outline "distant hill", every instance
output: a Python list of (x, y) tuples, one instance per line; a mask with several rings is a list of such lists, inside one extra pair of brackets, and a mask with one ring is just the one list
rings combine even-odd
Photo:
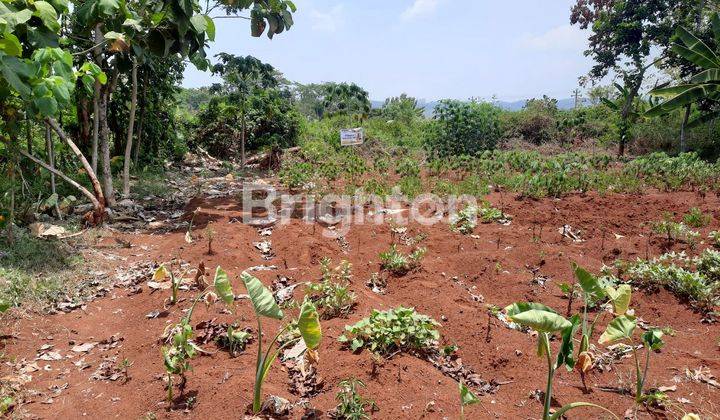
[[(520, 110), (524, 107), (527, 100), (519, 100), (517, 101), (497, 101), (496, 104), (501, 108), (510, 111), (516, 111)], [(574, 106), (574, 99), (571, 98), (558, 99), (558, 109), (565, 110), (572, 109)], [(434, 109), (439, 101), (430, 101), (432, 102), (420, 103), (420, 104), (424, 109), (424, 114), (428, 117), (432, 116)], [(385, 101), (372, 100), (371, 102), (373, 108), (381, 108)], [(586, 100), (582, 102), (586, 105)]]

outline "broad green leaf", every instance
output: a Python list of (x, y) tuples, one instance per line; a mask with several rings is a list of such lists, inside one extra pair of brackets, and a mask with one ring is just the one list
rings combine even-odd
[(120, 4), (118, 0), (97, 0), (96, 7), (99, 13), (109, 17), (114, 16), (116, 12), (120, 9)]
[(314, 304), (307, 300), (302, 306), (298, 323), (298, 328), (305, 343), (308, 349), (314, 350), (319, 346), (322, 336), (321, 327), (317, 310)]
[(18, 38), (14, 34), (10, 33), (4, 33), (0, 39), (0, 51), (1, 51), (8, 55), (18, 57), (22, 55), (22, 47), (20, 42)]
[(124, 41), (125, 39), (125, 35), (115, 31), (109, 31), (104, 34), (104, 39), (109, 40), (117, 40), (119, 39)]
[(658, 350), (664, 345), (664, 341), (662, 340), (663, 332), (657, 329), (652, 329), (645, 332), (642, 336), (642, 341), (645, 346), (649, 349), (653, 351)]
[(55, 9), (51, 4), (41, 0), (33, 2), (33, 4), (35, 11), (32, 15), (39, 17), (45, 26), (53, 32), (57, 32), (60, 28), (60, 22), (59, 24), (57, 13)]
[(716, 119), (720, 117), (720, 110), (715, 110), (717, 111), (712, 111), (705, 113), (698, 117), (688, 122), (686, 128), (690, 129), (693, 128), (698, 127)]
[(713, 13), (711, 19), (711, 23), (713, 31), (716, 44), (716, 45), (720, 45), (720, 17), (717, 13)]
[(136, 19), (128, 18), (123, 22), (123, 26), (132, 28), (136, 31), (142, 31), (142, 27), (140, 21)]
[(680, 56), (701, 68), (707, 69), (716, 67), (719, 65), (710, 58), (691, 49), (676, 43), (671, 46), (671, 50), (675, 53)]
[(32, 102), (39, 112), (44, 116), (53, 116), (57, 113), (58, 109), (58, 105), (57, 100), (53, 97), (41, 97), (39, 98), (34, 98)]
[(617, 316), (626, 314), (629, 309), (631, 299), (631, 295), (632, 291), (631, 286), (627, 284), (621, 284), (617, 289), (610, 286), (606, 288), (607, 293), (613, 305), (613, 310), (615, 315)]
[(607, 295), (601, 286), (597, 278), (589, 273), (588, 271), (574, 263), (572, 263), (574, 273), (584, 293), (588, 296), (589, 300), (594, 301), (600, 300)]
[(700, 84), (693, 87), (674, 97), (663, 103), (652, 108), (646, 112), (646, 116), (658, 116), (673, 110), (692, 103), (716, 93), (720, 90), (720, 84), (714, 83), (708, 83), (706, 84)]
[(563, 330), (572, 326), (572, 324), (568, 320), (554, 312), (549, 312), (545, 310), (532, 309), (530, 310), (518, 313), (508, 317), (513, 321), (519, 324), (527, 326), (539, 332), (555, 332)]
[(226, 305), (231, 305), (234, 301), (234, 294), (229, 280), (226, 272), (219, 266), (218, 266), (215, 273), (214, 282), (214, 287), (217, 294)]
[[(688, 48), (699, 56), (703, 57), (713, 64), (707, 67), (716, 67), (720, 66), (720, 60), (710, 48), (701, 40), (681, 26), (676, 29), (676, 34)], [(700, 66), (706, 67), (705, 64)]]
[(678, 95), (683, 93), (689, 89), (695, 87), (695, 84), (681, 84), (676, 86), (660, 88), (654, 89), (649, 92), (650, 95), (659, 97), (670, 98)]
[(602, 410), (612, 415), (614, 419), (619, 419), (614, 413), (606, 408), (592, 403), (582, 402), (576, 402), (574, 403), (570, 403), (560, 408), (554, 413), (549, 417), (549, 420), (557, 420), (563, 417), (565, 413), (572, 409), (582, 407), (588, 407), (597, 408)]
[(462, 406), (467, 406), (481, 402), (480, 399), (463, 383), (459, 381), (459, 389), (461, 402)]
[(706, 70), (695, 75), (691, 78), (691, 84), (699, 84), (711, 82), (720, 82), (720, 68), (712, 68), (707, 70)]
[(631, 338), (636, 325), (636, 319), (624, 315), (617, 317), (610, 322), (598, 341), (601, 344), (611, 343), (625, 339)]
[(519, 313), (534, 309), (541, 310), (549, 312), (556, 313), (553, 309), (545, 305), (539, 303), (531, 302), (516, 302), (504, 308), (504, 312), (510, 317)]
[(196, 33), (200, 34), (205, 32), (207, 28), (207, 22), (204, 15), (198, 14), (194, 14), (190, 20), (190, 23)]
[(207, 27), (206, 28), (206, 32), (207, 36), (210, 41), (215, 41), (216, 29), (213, 19), (206, 15), (204, 15), (206, 22)]
[(256, 315), (277, 319), (283, 319), (283, 313), (277, 304), (272, 294), (262, 283), (259, 279), (243, 271), (241, 278), (247, 290), (255, 311)]

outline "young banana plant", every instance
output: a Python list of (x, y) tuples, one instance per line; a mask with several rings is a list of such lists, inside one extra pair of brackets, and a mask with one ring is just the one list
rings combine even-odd
[(292, 328), (292, 323), (289, 323), (278, 332), (268, 346), (267, 350), (263, 354), (262, 335), (262, 328), (261, 317), (282, 320), (284, 316), (272, 294), (257, 278), (247, 273), (242, 273), (241, 278), (247, 290), (256, 315), (258, 327), (258, 348), (256, 364), (256, 370), (252, 411), (256, 414), (261, 411), (262, 386), (268, 374), (273, 362), (283, 350), (297, 344), (301, 339), (309, 351), (316, 350), (320, 343), (322, 336), (318, 313), (312, 302), (306, 300), (301, 307), (300, 314), (297, 324), (300, 336), (280, 343), (280, 337)]
[[(568, 411), (574, 408), (583, 407), (591, 407), (598, 408), (607, 412), (617, 419), (615, 415), (607, 409), (595, 404), (584, 402), (577, 402), (568, 404), (557, 410), (554, 414), (550, 415), (550, 405), (552, 397), (552, 386), (556, 369), (565, 364), (571, 370), (575, 364), (573, 356), (573, 338), (580, 325), (580, 315), (575, 315), (568, 320), (551, 308), (539, 303), (527, 302), (519, 302), (507, 306), (504, 310), (508, 318), (518, 324), (526, 326), (538, 332), (538, 356), (545, 356), (548, 364), (548, 371), (542, 420), (557, 420)], [(553, 360), (550, 344), (550, 337), (556, 333), (561, 333), (562, 341), (556, 360)]]
[[(651, 353), (662, 348), (664, 344), (662, 338), (663, 332), (657, 329), (651, 329), (642, 334), (639, 343), (633, 342), (633, 333), (638, 324), (633, 311), (629, 308), (631, 299), (631, 287), (625, 283), (616, 288), (607, 287), (606, 291), (612, 303), (615, 317), (609, 324), (599, 339), (599, 344), (609, 344), (617, 342), (626, 342), (631, 346), (634, 356), (636, 375), (636, 403), (641, 403), (645, 401), (646, 397), (643, 391), (647, 379), (650, 357)], [(645, 348), (645, 358), (644, 367), (642, 370), (638, 354), (638, 344)]]
[(465, 418), (464, 411), (464, 407), (475, 404), (480, 403), (480, 399), (461, 381), (457, 384), (459, 385), (459, 390), (461, 406), (460, 420), (464, 420)]

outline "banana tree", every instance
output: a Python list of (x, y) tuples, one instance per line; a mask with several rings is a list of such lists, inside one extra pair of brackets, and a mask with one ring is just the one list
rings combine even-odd
[[(645, 114), (651, 117), (655, 117), (666, 114), (674, 110), (706, 100), (716, 102), (720, 101), (720, 51), (714, 51), (699, 38), (683, 27), (677, 27), (675, 36), (680, 40), (672, 45), (672, 51), (691, 63), (703, 69), (702, 71), (692, 76), (688, 82), (668, 87), (661, 87), (651, 91), (650, 95), (662, 98), (662, 102), (648, 110)], [(687, 123), (687, 128), (695, 127), (712, 120), (720, 116), (720, 108), (704, 113)], [(711, 16), (711, 22), (716, 43), (720, 47), (720, 18), (716, 12)]]
[(315, 351), (319, 346), (322, 336), (318, 313), (311, 301), (305, 301), (301, 308), (297, 326), (300, 336), (282, 341), (281, 336), (293, 329), (293, 323), (289, 323), (280, 329), (268, 346), (263, 354), (262, 335), (262, 328), (261, 317), (282, 320), (284, 315), (270, 291), (255, 277), (247, 273), (242, 273), (241, 278), (247, 290), (256, 315), (258, 327), (258, 349), (256, 363), (256, 370), (252, 411), (256, 414), (260, 412), (262, 407), (262, 386), (274, 361), (282, 351), (298, 343), (302, 340), (308, 351)]
[[(539, 303), (529, 302), (518, 302), (507, 306), (504, 311), (509, 319), (518, 324), (529, 327), (538, 333), (538, 356), (546, 356), (548, 368), (546, 387), (544, 398), (543, 420), (553, 420), (558, 419), (571, 409), (582, 407), (589, 407), (598, 408), (607, 412), (617, 419), (615, 415), (607, 409), (595, 404), (584, 402), (577, 402), (568, 404), (557, 410), (554, 414), (550, 415), (550, 407), (552, 396), (552, 386), (556, 370), (564, 365), (570, 370), (574, 368), (575, 362), (573, 355), (573, 338), (580, 325), (580, 315), (575, 315), (568, 320), (551, 308)], [(550, 344), (550, 337), (559, 332), (562, 338), (557, 358), (553, 360)]]
[(599, 344), (610, 344), (618, 342), (627, 342), (632, 349), (635, 363), (636, 377), (636, 385), (635, 394), (637, 403), (642, 403), (647, 397), (643, 391), (647, 379), (651, 353), (660, 350), (664, 345), (662, 338), (663, 332), (657, 329), (651, 329), (642, 334), (640, 338), (640, 343), (645, 350), (645, 357), (644, 368), (641, 368), (641, 364), (639, 359), (637, 342), (633, 338), (637, 323), (634, 311), (630, 309), (631, 293), (631, 286), (624, 284), (617, 288), (607, 287), (606, 290), (613, 305), (613, 312), (615, 317), (609, 324), (599, 339)]

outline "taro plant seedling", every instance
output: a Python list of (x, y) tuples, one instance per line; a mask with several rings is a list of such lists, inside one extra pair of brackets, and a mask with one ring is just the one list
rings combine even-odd
[(720, 248), (720, 232), (716, 231), (713, 231), (709, 233), (708, 238), (710, 242), (711, 245), (716, 248)]
[(641, 335), (639, 344), (645, 349), (644, 367), (641, 366), (637, 343), (634, 339), (634, 332), (637, 326), (637, 320), (633, 312), (629, 307), (631, 298), (631, 288), (627, 285), (623, 285), (617, 289), (607, 287), (608, 294), (613, 305), (613, 310), (615, 317), (609, 324), (599, 339), (599, 344), (609, 344), (619, 342), (624, 342), (630, 345), (634, 356), (636, 380), (635, 397), (637, 403), (647, 402), (656, 399), (658, 395), (644, 395), (644, 387), (647, 379), (651, 353), (657, 351), (663, 347), (664, 343), (662, 339), (663, 333), (660, 329), (650, 329)]
[[(580, 324), (580, 315), (575, 315), (569, 320), (560, 315), (552, 309), (540, 303), (526, 302), (519, 302), (507, 306), (504, 310), (508, 318), (515, 323), (531, 328), (538, 333), (538, 355), (547, 357), (548, 370), (542, 420), (555, 420), (560, 418), (569, 410), (580, 407), (592, 407), (601, 409), (613, 415), (617, 419), (615, 415), (607, 409), (595, 404), (584, 402), (578, 402), (570, 403), (557, 410), (554, 414), (550, 415), (550, 405), (552, 397), (552, 387), (556, 369), (564, 365), (569, 369), (573, 369), (575, 362), (573, 355), (573, 337)], [(553, 360), (550, 344), (550, 337), (556, 333), (560, 333), (562, 339), (556, 360)]]
[(460, 405), (460, 419), (463, 420), (465, 419), (464, 407), (475, 404), (480, 403), (480, 400), (462, 381), (458, 383), (459, 387)]
[(183, 277), (185, 273), (177, 276), (171, 270), (167, 269), (165, 265), (160, 265), (156, 270), (153, 275), (153, 281), (159, 282), (169, 278), (170, 282), (171, 295), (169, 301), (170, 304), (173, 305), (177, 303), (177, 297), (179, 288)]
[(408, 255), (406, 255), (399, 251), (396, 244), (392, 244), (389, 251), (381, 253), (379, 255), (382, 268), (396, 275), (400, 276), (406, 274), (419, 266), (422, 259), (427, 252), (426, 248), (421, 247), (416, 249)]
[(282, 320), (284, 316), (282, 311), (275, 300), (272, 293), (255, 277), (245, 272), (240, 276), (246, 288), (257, 319), (258, 329), (258, 347), (252, 412), (256, 414), (260, 412), (262, 401), (262, 386), (268, 374), (273, 362), (280, 354), (284, 350), (296, 344), (302, 339), (308, 351), (313, 351), (318, 348), (322, 336), (318, 313), (313, 303), (306, 299), (300, 310), (300, 316), (296, 324), (301, 337), (292, 338), (280, 344), (280, 338), (284, 333), (288, 332), (295, 323), (289, 323), (278, 332), (268, 346), (267, 350), (263, 353), (262, 326), (261, 318), (267, 318)]
[(670, 214), (666, 213), (662, 220), (653, 222), (651, 226), (655, 233), (665, 236), (668, 242), (684, 241), (693, 247), (699, 237), (699, 233), (691, 229), (684, 223), (674, 222)]
[(472, 233), (477, 225), (478, 213), (478, 208), (472, 205), (468, 205), (457, 213), (457, 214), (451, 221), (451, 230), (461, 233), (464, 235), (468, 235)]
[(336, 395), (336, 401), (339, 403), (331, 414), (334, 419), (353, 420), (363, 420), (371, 418), (367, 411), (373, 412), (378, 408), (372, 399), (365, 398), (358, 393), (358, 388), (365, 388), (365, 384), (361, 380), (354, 378), (350, 378), (344, 380), (339, 383), (340, 390)]

